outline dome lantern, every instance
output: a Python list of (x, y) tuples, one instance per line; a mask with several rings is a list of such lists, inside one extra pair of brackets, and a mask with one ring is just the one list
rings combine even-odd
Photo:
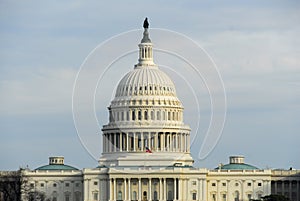
[(134, 66), (136, 67), (147, 66), (151, 66), (156, 67), (156, 66), (153, 61), (153, 52), (152, 48), (153, 46), (151, 41), (149, 37), (148, 27), (149, 27), (148, 19), (146, 18), (143, 26), (144, 28), (143, 37), (140, 44), (139, 45), (139, 55), (138, 64)]

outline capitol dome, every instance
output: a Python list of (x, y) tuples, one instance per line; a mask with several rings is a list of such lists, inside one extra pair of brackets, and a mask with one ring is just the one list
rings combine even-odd
[(176, 164), (181, 164), (185, 166), (191, 166), (193, 162), (190, 152), (190, 127), (183, 122), (183, 106), (176, 94), (175, 86), (169, 76), (165, 73), (154, 63), (153, 58), (152, 43), (149, 36), (148, 27), (144, 27), (143, 37), (139, 45), (139, 55), (138, 62), (133, 69), (122, 78), (118, 84), (115, 95), (108, 108), (109, 112), (109, 123), (103, 126), (103, 152), (99, 161), (100, 165), (109, 166), (133, 166), (131, 164), (147, 166), (168, 166)]
[(121, 80), (118, 85), (116, 92), (116, 97), (130, 96), (141, 95), (157, 95), (176, 96), (176, 90), (174, 85), (171, 79), (162, 71), (156, 66), (148, 66), (144, 67), (136, 66), (135, 69), (126, 74)]

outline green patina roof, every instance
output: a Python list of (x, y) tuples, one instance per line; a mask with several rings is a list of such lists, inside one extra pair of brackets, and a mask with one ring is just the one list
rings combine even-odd
[(45, 165), (37, 168), (34, 170), (79, 170), (76, 168), (68, 165), (58, 164), (53, 164), (49, 165)]
[(232, 163), (230, 164), (226, 164), (220, 167), (220, 168), (218, 167), (214, 169), (217, 169), (232, 170), (251, 170), (258, 169), (257, 167), (247, 164), (240, 164), (236, 163)]

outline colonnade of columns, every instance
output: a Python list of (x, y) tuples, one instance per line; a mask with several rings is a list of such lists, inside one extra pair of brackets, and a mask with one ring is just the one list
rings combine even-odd
[(152, 46), (153, 45), (141, 45), (140, 49), (139, 50), (139, 54), (141, 59), (151, 59), (151, 60), (153, 59)]
[(276, 181), (272, 181), (271, 193), (274, 194), (280, 194), (284, 195), (292, 200), (300, 201), (300, 185), (299, 181), (291, 180), (278, 180)]
[(135, 132), (125, 133), (119, 132), (121, 133), (115, 132), (117, 133), (103, 133), (103, 152), (143, 152), (147, 148), (153, 151), (160, 152), (166, 151), (169, 152), (190, 152), (190, 133), (164, 132)]
[(119, 110), (110, 111), (110, 115), (109, 118), (110, 122), (127, 121), (142, 121), (155, 120), (162, 121), (160, 120), (167, 121), (177, 121), (182, 122), (183, 120), (183, 114), (182, 110), (178, 109), (163, 110), (157, 109), (130, 109), (126, 111), (122, 110), (118, 111)]
[(183, 180), (179, 178), (110, 178), (110, 201), (115, 201), (120, 200), (129, 201), (133, 200), (136, 201), (159, 201), (182, 200), (184, 196), (180, 188), (182, 184)]

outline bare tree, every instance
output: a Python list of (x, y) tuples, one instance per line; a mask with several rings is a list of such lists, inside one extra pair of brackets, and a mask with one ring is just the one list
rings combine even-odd
[(29, 178), (25, 176), (24, 175), (24, 170), (22, 169), (17, 170), (19, 171), (0, 171), (0, 201), (18, 201), (25, 200), (32, 201), (34, 200), (41, 201), (45, 200), (45, 195), (39, 191), (35, 191), (33, 187), (29, 183)]
[(7, 201), (20, 201), (21, 199), (21, 195), (22, 193), (21, 188), (24, 183), (23, 179), (21, 175), (21, 170), (17, 170), (19, 171), (1, 171), (0, 174), (0, 191), (4, 200)]

